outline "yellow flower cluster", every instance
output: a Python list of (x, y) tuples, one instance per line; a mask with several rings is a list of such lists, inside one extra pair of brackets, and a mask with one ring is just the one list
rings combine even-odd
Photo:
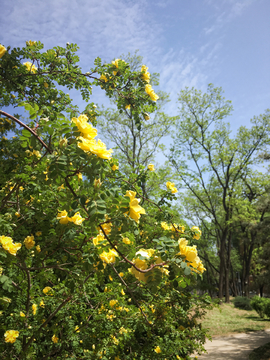
[(34, 303), (32, 306), (33, 315), (36, 315), (37, 307), (36, 303), (35, 305)]
[(105, 266), (107, 265), (105, 264), (110, 264), (115, 262), (116, 258), (117, 256), (118, 258), (118, 254), (115, 249), (110, 249), (108, 252), (104, 251), (99, 255)]
[(37, 68), (36, 67), (35, 65), (30, 62), (26, 62), (22, 64), (25, 66), (26, 66), (26, 67), (29, 72), (36, 73)]
[(148, 167), (149, 170), (151, 171), (155, 171), (154, 165), (153, 164), (149, 164)]
[(167, 181), (166, 185), (168, 189), (169, 190), (173, 193), (171, 194), (174, 194), (178, 192), (177, 188), (176, 188), (174, 183), (168, 182)]
[(145, 87), (145, 91), (150, 97), (152, 101), (157, 101), (158, 98), (159, 100), (159, 96), (156, 94), (155, 93), (150, 84), (147, 84)]
[(29, 151), (31, 150), (26, 150), (25, 152), (27, 156), (33, 156), (33, 155), (39, 158), (41, 158), (42, 155), (41, 154), (38, 150), (33, 150), (33, 152)]
[(2, 45), (0, 43), (0, 58), (2, 58), (6, 51), (6, 48)]
[(2, 245), (3, 249), (7, 251), (12, 255), (16, 256), (17, 251), (22, 247), (21, 243), (13, 243), (13, 239), (11, 237), (7, 237), (3, 235), (4, 236), (0, 236), (0, 244)]
[(9, 331), (6, 331), (4, 335), (5, 339), (5, 342), (8, 343), (13, 343), (17, 340), (16, 339), (19, 335), (19, 331), (11, 330), (7, 330)]
[(78, 143), (78, 147), (82, 149), (85, 152), (94, 154), (103, 159), (111, 159), (111, 155), (113, 151), (112, 149), (107, 150), (105, 144), (100, 140), (97, 141), (94, 139), (97, 135), (97, 131), (96, 129), (92, 127), (92, 125), (88, 123), (88, 118), (86, 115), (82, 114), (77, 118), (72, 118), (72, 121), (76, 124), (81, 134), (81, 136), (77, 139), (81, 142)]
[(128, 245), (131, 244), (131, 240), (129, 238), (125, 237), (121, 240), (124, 242), (124, 243)]
[(28, 46), (32, 46), (36, 44), (36, 41), (34, 41), (28, 40), (30, 41), (26, 41), (26, 45)]
[(180, 252), (177, 254), (180, 255), (185, 256), (186, 260), (189, 262), (189, 266), (190, 265), (199, 272), (202, 273), (206, 270), (203, 265), (200, 259), (197, 254), (197, 248), (194, 244), (194, 246), (188, 246), (188, 241), (184, 238), (180, 238), (178, 241)]
[(48, 286), (43, 289), (43, 293), (46, 295), (53, 295), (52, 291), (53, 293), (53, 291), (51, 287)]
[(139, 205), (140, 199), (136, 199), (135, 197), (136, 193), (134, 191), (128, 190), (130, 191), (127, 191), (125, 196), (127, 196), (130, 198), (130, 202), (129, 204), (130, 208), (128, 214), (130, 217), (138, 223), (141, 214), (145, 214), (145, 210)]
[[(142, 270), (146, 270), (148, 266), (147, 261), (147, 260), (151, 258), (155, 252), (155, 250), (153, 249), (141, 249), (134, 255), (143, 257), (146, 259), (140, 259), (139, 257), (135, 258), (132, 260), (136, 267)], [(129, 268), (129, 272), (133, 274), (138, 280), (146, 282), (146, 273), (142, 273), (134, 268), (135, 267)], [(166, 264), (164, 267), (158, 267), (158, 269), (166, 275), (170, 274), (169, 273), (168, 269)], [(155, 255), (154, 259), (154, 263), (157, 264), (162, 263), (162, 261), (161, 257)]]
[(185, 229), (185, 226), (174, 223), (174, 224), (169, 225), (165, 222), (161, 222), (161, 226), (164, 230), (168, 230), (181, 233), (184, 233)]
[(191, 229), (192, 232), (193, 230), (193, 239), (199, 240), (201, 236), (201, 231), (197, 226), (193, 226)]
[(54, 334), (52, 337), (52, 341), (55, 343), (58, 343), (59, 338)]
[(161, 353), (161, 350), (159, 346), (158, 346), (153, 350), (157, 353)]
[(142, 65), (141, 69), (142, 75), (142, 79), (148, 83), (149, 83), (150, 79), (150, 73), (147, 71), (148, 69), (149, 68), (144, 65)]
[[(118, 70), (119, 66), (118, 64), (120, 60), (121, 61), (124, 63), (125, 63), (125, 61), (121, 59), (117, 59), (113, 61), (112, 60), (112, 65), (114, 65)], [(113, 71), (113, 75), (117, 75), (117, 72), (119, 71)]]
[(120, 168), (118, 166), (114, 164), (111, 168), (113, 171), (117, 170)]
[(34, 237), (32, 234), (31, 236), (27, 236), (24, 240), (24, 243), (27, 249), (31, 249), (33, 248), (35, 244)]
[(76, 225), (81, 225), (82, 223), (85, 219), (81, 217), (80, 213), (79, 212), (75, 213), (75, 215), (71, 217), (68, 217), (68, 214), (66, 210), (62, 211), (60, 211), (58, 210), (57, 220), (60, 220), (60, 224), (68, 224), (68, 222), (72, 222)]

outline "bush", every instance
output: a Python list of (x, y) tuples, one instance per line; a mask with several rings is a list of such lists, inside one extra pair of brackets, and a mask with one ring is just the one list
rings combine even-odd
[[(264, 318), (266, 314), (265, 313), (265, 308), (267, 303), (269, 303), (270, 305), (270, 300), (265, 298), (262, 298), (258, 296), (254, 296), (251, 300), (250, 303), (251, 307), (258, 313), (261, 318)], [(270, 316), (269, 312), (268, 313)], [(268, 307), (269, 309), (269, 306)]]
[(250, 299), (249, 299), (246, 297), (237, 296), (234, 300), (233, 302), (235, 307), (240, 309), (247, 310), (252, 310), (252, 308), (250, 304)]

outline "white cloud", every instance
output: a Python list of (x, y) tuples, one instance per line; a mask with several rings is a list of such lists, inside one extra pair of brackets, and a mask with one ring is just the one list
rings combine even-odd
[(96, 0), (58, 0), (36, 1), (32, 0), (25, 2), (18, 0), (12, 2), (4, 0), (1, 6), (2, 12), (0, 26), (0, 41), (6, 45), (17, 46), (22, 46), (26, 40), (32, 39), (42, 41), (46, 47), (54, 46), (58, 44), (64, 45), (67, 41), (72, 42), (76, 42), (83, 48), (83, 52), (93, 57), (97, 55), (111, 57), (117, 56), (123, 52), (133, 51), (139, 48), (142, 52), (148, 54), (157, 48), (162, 29), (147, 15), (146, 7), (147, 7), (145, 0), (139, 0), (135, 2), (122, 0), (108, 0), (104, 1)]

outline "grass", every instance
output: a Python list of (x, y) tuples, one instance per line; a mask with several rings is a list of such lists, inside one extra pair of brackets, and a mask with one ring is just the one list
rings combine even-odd
[(209, 310), (201, 321), (203, 327), (209, 329), (210, 336), (224, 336), (237, 333), (244, 333), (253, 331), (264, 330), (270, 328), (270, 320), (265, 319), (261, 319), (258, 315), (254, 310), (250, 311), (243, 310), (235, 308), (233, 304), (227, 304), (223, 303), (218, 310), (218, 308), (214, 308), (213, 310)]

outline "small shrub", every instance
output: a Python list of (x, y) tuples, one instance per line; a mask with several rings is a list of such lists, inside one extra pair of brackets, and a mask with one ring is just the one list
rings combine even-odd
[(268, 298), (264, 300), (266, 301), (265, 302), (264, 313), (266, 316), (266, 317), (270, 318), (270, 299)]
[(258, 313), (261, 318), (264, 318), (265, 314), (265, 306), (267, 302), (268, 299), (259, 297), (260, 296), (255, 296), (251, 299), (250, 303), (251, 307)]
[(252, 308), (250, 304), (250, 299), (249, 299), (246, 297), (237, 296), (234, 300), (233, 302), (235, 307), (240, 309), (247, 310), (252, 310)]

